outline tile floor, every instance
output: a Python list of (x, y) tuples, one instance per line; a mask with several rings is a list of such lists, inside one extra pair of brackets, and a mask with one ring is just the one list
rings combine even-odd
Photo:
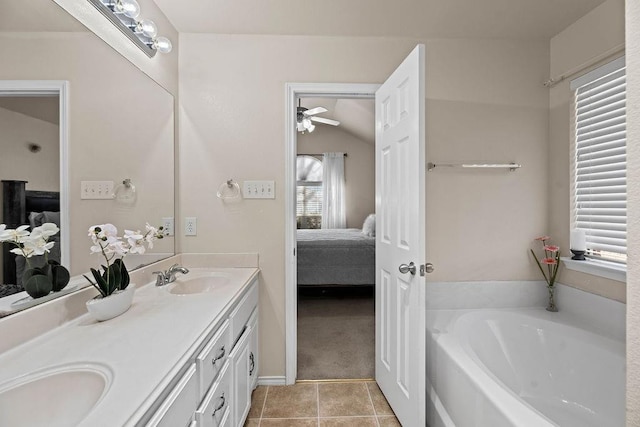
[(371, 381), (359, 381), (355, 382), (304, 382), (289, 386), (259, 386), (252, 394), (252, 404), (245, 427), (305, 427), (309, 426), (320, 427), (386, 427), (401, 426), (376, 383)]

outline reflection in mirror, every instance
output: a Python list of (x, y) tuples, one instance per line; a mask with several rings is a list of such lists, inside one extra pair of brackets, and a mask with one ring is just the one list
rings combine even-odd
[[(18, 95), (0, 92), (0, 127), (3, 131), (0, 140), (0, 177), (2, 181), (2, 214), (0, 222), (5, 224), (7, 228), (14, 229), (24, 224), (29, 224), (32, 229), (49, 221), (60, 227), (60, 184), (59, 95), (33, 95), (26, 93)], [(22, 277), (26, 264), (25, 258), (12, 253), (13, 246), (4, 244), (0, 253), (0, 275), (1, 279), (0, 296), (7, 296), (23, 290)], [(54, 244), (47, 257), (58, 262), (62, 261), (62, 242), (59, 233), (49, 239)], [(34, 256), (29, 259), (31, 265), (40, 265), (44, 263), (43, 256)]]
[[(45, 105), (57, 102), (52, 98), (0, 98), (0, 147), (3, 151), (0, 167), (0, 180), (15, 181), (11, 185), (21, 187), (16, 181), (27, 181), (24, 185), (25, 194), (32, 190), (56, 193), (68, 198), (69, 211), (61, 213), (68, 216), (68, 242), (59, 241), (59, 249), (70, 251), (68, 260), (61, 259), (73, 276), (78, 276), (101, 264), (99, 257), (90, 255), (89, 227), (96, 224), (113, 223), (121, 233), (126, 229), (144, 229), (146, 223), (156, 226), (162, 225), (164, 219), (174, 217), (174, 98), (160, 86), (73, 18), (52, 1), (28, 0), (19, 2), (0, 0), (0, 80), (67, 81), (69, 90), (68, 105), (68, 168), (60, 171), (60, 159), (52, 156), (54, 141), (45, 142), (45, 134), (55, 134), (55, 124), (49, 120), (58, 114)], [(144, 255), (128, 255), (124, 261), (130, 270), (174, 254), (174, 237), (165, 237)], [(81, 194), (82, 181), (109, 181), (118, 193), (118, 197), (103, 199), (88, 199)], [(11, 305), (25, 294), (18, 293), (0, 299), (0, 317), (22, 308)], [(4, 275), (5, 258), (3, 253), (0, 285), (18, 285), (15, 273)], [(25, 208), (26, 213), (20, 221), (29, 225), (29, 212), (56, 212), (54, 207)], [(19, 121), (39, 124), (27, 126), (31, 132), (40, 134), (21, 134), (17, 127)], [(119, 187), (127, 178), (136, 187), (133, 195)], [(59, 179), (61, 173), (68, 176), (68, 195)], [(22, 209), (19, 204), (2, 210), (14, 213)], [(10, 135), (14, 141), (10, 150), (3, 144), (11, 144)], [(89, 285), (84, 280), (79, 286)]]

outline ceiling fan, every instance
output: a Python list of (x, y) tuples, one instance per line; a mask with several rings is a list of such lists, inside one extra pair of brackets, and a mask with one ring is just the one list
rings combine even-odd
[(324, 113), (328, 111), (325, 107), (317, 107), (310, 109), (301, 106), (301, 101), (299, 98), (299, 104), (297, 108), (297, 130), (302, 133), (308, 132), (312, 132), (315, 128), (314, 122), (335, 126), (339, 126), (340, 122), (336, 120), (320, 117), (315, 117), (315, 115)]

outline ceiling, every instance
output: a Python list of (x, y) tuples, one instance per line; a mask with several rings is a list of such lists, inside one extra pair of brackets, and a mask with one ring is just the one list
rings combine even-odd
[(22, 114), (57, 125), (59, 121), (59, 100), (57, 95), (53, 96), (43, 96), (26, 96), (22, 97), (0, 96), (0, 107), (14, 112)]
[[(301, 99), (301, 106), (311, 109), (318, 106), (325, 107), (328, 111), (316, 116), (333, 119), (340, 121), (339, 129), (346, 132), (367, 143), (374, 144), (375, 140), (375, 105), (373, 99), (325, 98), (305, 97)], [(315, 132), (322, 132), (323, 128), (330, 125), (315, 123), (316, 127)]]
[(594, 8), (605, 0), (366, 0), (325, 0), (321, 2), (280, 0), (154, 0), (179, 32), (237, 34), (387, 37), (413, 37), (417, 38), (462, 37), (536, 39), (549, 39)]

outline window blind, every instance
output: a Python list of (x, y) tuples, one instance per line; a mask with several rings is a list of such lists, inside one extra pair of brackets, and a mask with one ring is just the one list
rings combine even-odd
[(627, 219), (626, 208), (627, 204), (626, 189), (626, 82), (624, 57), (600, 68), (580, 78), (575, 93), (575, 124), (574, 227), (585, 230), (587, 243), (587, 255), (593, 258), (617, 262), (626, 263), (626, 225)]
[(322, 213), (322, 182), (298, 182), (297, 189), (297, 198), (296, 213), (298, 217), (303, 216), (320, 216)]

